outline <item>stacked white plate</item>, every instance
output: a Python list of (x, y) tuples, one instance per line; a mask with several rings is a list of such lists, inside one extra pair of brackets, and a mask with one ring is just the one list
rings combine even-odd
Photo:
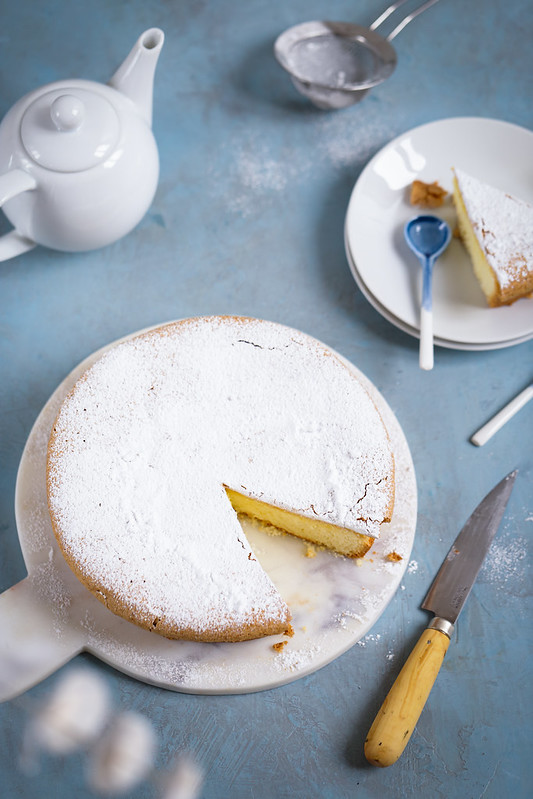
[[(496, 120), (480, 118), (453, 118), (438, 121), (418, 127), (398, 137), (383, 148), (366, 166), (356, 183), (349, 203), (345, 224), (345, 247), (352, 274), (363, 294), (379, 313), (404, 332), (419, 338), (419, 312), (422, 271), (418, 261), (404, 241), (403, 228), (408, 219), (426, 211), (413, 207), (409, 201), (411, 183), (416, 179), (429, 183), (436, 181), (451, 194), (454, 166), (533, 205), (533, 133), (519, 126)], [(522, 299), (509, 306), (489, 309), (472, 269), (471, 262), (461, 241), (455, 238), (435, 266), (433, 286), (433, 307), (435, 344), (449, 348), (467, 350), (488, 350), (516, 345), (533, 337), (533, 299)], [(456, 226), (455, 210), (449, 193), (442, 207), (428, 211), (446, 220), (454, 230)]]

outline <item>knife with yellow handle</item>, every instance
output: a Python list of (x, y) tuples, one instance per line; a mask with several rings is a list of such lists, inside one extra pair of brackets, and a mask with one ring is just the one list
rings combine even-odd
[(372, 765), (387, 767), (397, 761), (408, 742), (423, 709), (441, 666), (449, 644), (454, 625), (475, 581), (488, 550), (501, 522), (517, 474), (516, 470), (505, 477), (481, 502), (468, 520), (451, 547), (422, 604), (422, 608), (434, 613), (433, 619), (421, 636), (396, 679), (370, 729), (365, 744), (365, 756)]

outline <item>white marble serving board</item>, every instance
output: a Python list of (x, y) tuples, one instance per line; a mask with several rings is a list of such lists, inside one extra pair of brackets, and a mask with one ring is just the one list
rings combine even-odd
[[(355, 561), (317, 550), (315, 557), (307, 557), (307, 543), (287, 535), (271, 535), (258, 523), (242, 518), (243, 528), (258, 558), (289, 605), (293, 616), (294, 637), (278, 636), (231, 644), (172, 641), (144, 630), (111, 613), (77, 580), (64, 560), (53, 535), (47, 507), (45, 471), (48, 437), (60, 404), (78, 377), (102, 354), (102, 350), (86, 359), (63, 381), (46, 404), (31, 431), (20, 463), (16, 494), (16, 514), (18, 533), (29, 576), (0, 596), (0, 699), (10, 699), (43, 679), (80, 652), (86, 650), (121, 671), (144, 682), (183, 692), (203, 694), (246, 693), (283, 685), (319, 669), (349, 649), (367, 633), (393, 597), (408, 564), (415, 533), (417, 509), (416, 481), (410, 452), (399, 423), (378, 390), (352, 364), (347, 364), (367, 386), (383, 417), (392, 441), (396, 465), (396, 501), (392, 522), (383, 529), (381, 537), (363, 560)], [(387, 560), (387, 554), (393, 550), (403, 557), (398, 563)], [(288, 641), (280, 651), (274, 650), (273, 643)]]

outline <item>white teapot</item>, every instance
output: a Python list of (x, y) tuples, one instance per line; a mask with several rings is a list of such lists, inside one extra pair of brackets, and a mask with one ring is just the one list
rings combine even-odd
[(151, 130), (153, 82), (156, 65), (164, 40), (163, 31), (153, 27), (142, 34), (126, 59), (106, 85), (86, 80), (69, 80), (50, 83), (24, 96), (8, 112), (0, 124), (0, 206), (15, 229), (0, 238), (0, 262), (26, 251), (38, 244), (62, 251), (84, 251), (102, 247), (122, 237), (135, 227), (145, 214), (154, 197), (159, 175), (158, 150)]

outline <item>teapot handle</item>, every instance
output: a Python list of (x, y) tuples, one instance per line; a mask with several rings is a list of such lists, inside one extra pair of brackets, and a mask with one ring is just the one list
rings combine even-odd
[[(35, 189), (37, 184), (34, 178), (23, 170), (18, 169), (14, 169), (0, 176), (0, 207), (9, 200), (22, 192)], [(36, 246), (35, 242), (22, 235), (17, 230), (13, 230), (0, 238), (0, 262), (9, 259), (25, 252)]]

